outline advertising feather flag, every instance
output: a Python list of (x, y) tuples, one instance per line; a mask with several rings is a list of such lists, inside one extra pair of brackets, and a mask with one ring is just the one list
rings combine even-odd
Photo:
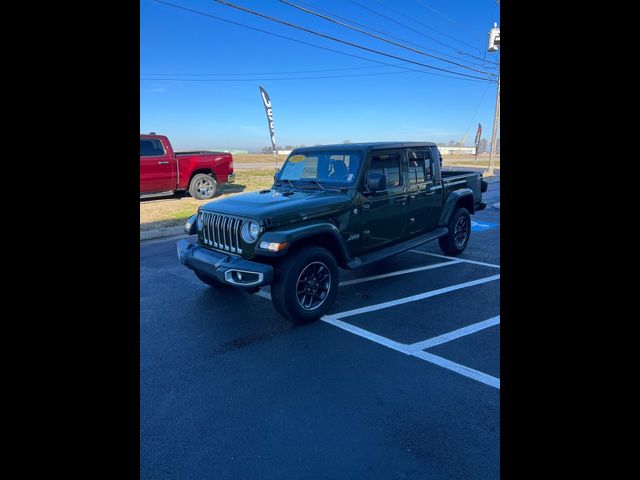
[(264, 106), (267, 118), (269, 131), (273, 153), (276, 167), (277, 169), (277, 151), (275, 137), (272, 106), (271, 100), (268, 94), (265, 89), (260, 85), (259, 88)]

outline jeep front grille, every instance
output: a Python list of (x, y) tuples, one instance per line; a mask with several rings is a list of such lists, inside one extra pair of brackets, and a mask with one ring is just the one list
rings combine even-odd
[(242, 254), (241, 241), (241, 229), (245, 220), (236, 217), (209, 212), (201, 211), (199, 215), (202, 222), (202, 228), (198, 230), (198, 236), (201, 243), (214, 248), (228, 252)]

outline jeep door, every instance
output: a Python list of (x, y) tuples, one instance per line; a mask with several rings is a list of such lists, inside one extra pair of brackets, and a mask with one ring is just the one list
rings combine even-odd
[(437, 227), (442, 209), (442, 198), (443, 194), (439, 179), (434, 178), (437, 171), (434, 167), (434, 160), (429, 149), (425, 148), (418, 149), (407, 149), (406, 154), (407, 167), (408, 219), (408, 235), (427, 233)]
[[(403, 168), (403, 153), (402, 149), (371, 152), (368, 167), (365, 171), (362, 194), (361, 220), (362, 230), (361, 240), (362, 249), (366, 251), (402, 240), (406, 234), (408, 196), (406, 191)], [(386, 190), (373, 192), (367, 191), (367, 177), (370, 172), (386, 174), (387, 178)]]

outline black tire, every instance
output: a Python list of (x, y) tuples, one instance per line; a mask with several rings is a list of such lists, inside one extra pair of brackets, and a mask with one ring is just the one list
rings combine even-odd
[(329, 251), (320, 247), (312, 247), (299, 250), (291, 254), (280, 263), (276, 270), (274, 280), (271, 286), (271, 297), (274, 308), (284, 317), (296, 324), (306, 324), (316, 321), (332, 307), (337, 293), (339, 281), (339, 270), (335, 259)]
[(453, 256), (461, 254), (465, 249), (469, 241), (471, 230), (471, 220), (469, 212), (466, 208), (460, 208), (454, 212), (449, 222), (448, 228), (449, 232), (446, 236), (440, 237), (439, 242), (440, 247), (445, 254)]
[(224, 283), (219, 281), (215, 278), (200, 272), (198, 270), (194, 270), (195, 274), (199, 280), (208, 285), (215, 288), (234, 288)]
[(189, 192), (192, 197), (201, 200), (205, 200), (213, 198), (215, 196), (217, 189), (217, 182), (214, 177), (208, 174), (204, 174), (196, 174), (191, 180), (189, 187)]

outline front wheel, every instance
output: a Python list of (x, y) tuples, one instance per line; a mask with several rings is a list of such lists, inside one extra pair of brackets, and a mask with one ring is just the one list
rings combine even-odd
[(189, 192), (192, 197), (201, 200), (205, 200), (213, 198), (215, 196), (217, 188), (217, 183), (213, 176), (206, 174), (196, 174), (192, 179), (189, 186)]
[(271, 286), (271, 297), (274, 308), (284, 317), (297, 324), (306, 324), (317, 320), (329, 310), (334, 303), (338, 288), (339, 278), (339, 272), (336, 261), (331, 253), (322, 247), (313, 247), (295, 252), (285, 259), (276, 269), (274, 281)]
[(458, 255), (464, 251), (469, 241), (471, 229), (471, 219), (468, 210), (465, 208), (460, 208), (455, 211), (450, 220), (448, 227), (449, 233), (445, 236), (440, 238), (439, 241), (440, 246), (443, 252), (448, 255)]

